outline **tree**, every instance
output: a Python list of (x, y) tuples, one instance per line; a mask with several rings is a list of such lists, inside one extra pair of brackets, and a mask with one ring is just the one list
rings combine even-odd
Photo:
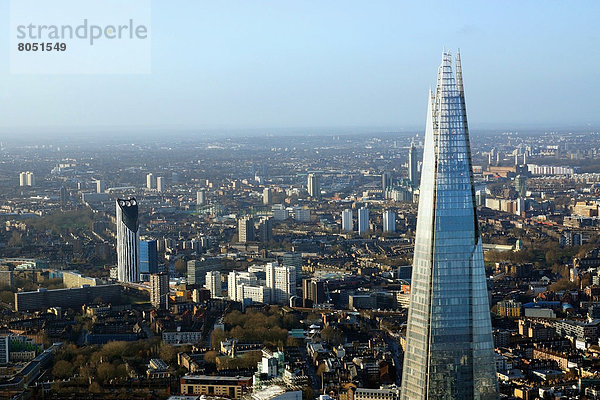
[(159, 350), (159, 354), (160, 358), (164, 360), (165, 362), (169, 363), (174, 361), (177, 355), (177, 352), (174, 347), (164, 343), (162, 343)]
[(52, 370), (52, 373), (55, 378), (62, 379), (68, 378), (73, 375), (74, 367), (72, 363), (68, 361), (64, 360), (58, 360), (55, 364)]
[(227, 336), (223, 330), (223, 329), (219, 328), (212, 331), (210, 341), (211, 347), (215, 349), (220, 349), (220, 345), (221, 341), (224, 341), (227, 337)]
[(185, 259), (181, 258), (180, 258), (176, 260), (174, 267), (176, 272), (181, 276), (186, 276), (187, 272), (187, 265)]
[(339, 345), (343, 343), (344, 336), (342, 331), (340, 329), (330, 326), (326, 326), (321, 332), (321, 337), (326, 340), (331, 344), (335, 346)]
[(101, 363), (97, 368), (96, 374), (97, 373), (98, 378), (105, 383), (106, 383), (115, 376), (115, 369), (113, 365), (109, 363), (105, 362), (106, 363)]
[(209, 351), (204, 354), (204, 360), (206, 363), (215, 364), (216, 362), (216, 357), (218, 356), (218, 352), (213, 350), (214, 351)]

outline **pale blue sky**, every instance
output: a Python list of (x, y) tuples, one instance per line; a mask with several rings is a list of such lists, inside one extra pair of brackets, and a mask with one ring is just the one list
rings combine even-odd
[(291, 0), (253, 1), (153, 0), (152, 5), (152, 73), (148, 75), (10, 75), (8, 57), (8, 1), (0, 2), (0, 39), (0, 69), (0, 138), (9, 137), (31, 129), (40, 132), (102, 130), (180, 129), (184, 130), (328, 127), (354, 129), (358, 127), (391, 130), (422, 128), (425, 122), (427, 89), (434, 84), (442, 49), (461, 49), (469, 120), (472, 129), (491, 127), (511, 130), (528, 127), (571, 128), (600, 126), (600, 36), (597, 25), (600, 3), (596, 1), (405, 1)]

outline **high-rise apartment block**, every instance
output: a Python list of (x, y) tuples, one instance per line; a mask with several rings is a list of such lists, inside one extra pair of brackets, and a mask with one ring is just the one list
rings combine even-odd
[(153, 174), (152, 173), (148, 173), (146, 176), (146, 188), (149, 189), (153, 189), (155, 186), (155, 178)]
[(150, 275), (150, 298), (152, 306), (156, 308), (162, 309), (166, 309), (168, 305), (169, 285), (169, 276), (166, 272), (159, 273)]
[(396, 231), (396, 216), (394, 212), (390, 210), (387, 210), (383, 212), (383, 232), (388, 232), (392, 233)]
[(272, 196), (271, 189), (269, 188), (264, 188), (263, 191), (263, 204), (266, 205), (270, 204), (272, 201)]
[(21, 187), (28, 186), (35, 186), (35, 177), (33, 172), (27, 171), (25, 172), (21, 172), (19, 175), (19, 184)]
[(361, 235), (366, 233), (369, 229), (369, 212), (368, 208), (364, 207), (363, 207), (359, 209), (358, 214), (358, 233)]
[(415, 188), (419, 186), (417, 151), (413, 141), (411, 143), (408, 155), (408, 177), (411, 184)]
[(243, 243), (250, 242), (255, 240), (254, 221), (251, 216), (246, 216), (239, 219), (238, 224), (238, 242)]
[(206, 273), (205, 284), (205, 288), (209, 290), (212, 298), (221, 297), (222, 293), (221, 292), (221, 273), (218, 271), (210, 271)]
[(201, 206), (205, 204), (205, 191), (203, 190), (199, 190), (201, 191), (197, 191), (196, 196), (196, 204), (199, 206)]
[(118, 273), (118, 280), (122, 282), (138, 282), (140, 277), (140, 260), (139, 237), (138, 204), (135, 198), (127, 199), (116, 199), (117, 247)]
[(352, 209), (345, 209), (342, 213), (342, 231), (345, 232), (349, 232), (353, 231), (353, 213)]
[(392, 186), (392, 181), (391, 174), (388, 172), (383, 172), (381, 177), (382, 179), (382, 193), (385, 195), (386, 190)]
[(308, 175), (308, 181), (307, 183), (309, 195), (314, 198), (320, 198), (321, 195), (320, 176), (316, 174), (312, 173), (311, 173), (309, 174)]

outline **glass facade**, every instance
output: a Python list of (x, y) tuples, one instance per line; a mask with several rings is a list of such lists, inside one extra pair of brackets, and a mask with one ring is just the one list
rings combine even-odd
[(150, 240), (146, 241), (140, 241), (140, 274), (153, 274), (158, 273), (158, 264), (157, 241), (155, 240)]
[(494, 352), (482, 248), (476, 213), (469, 140), (459, 55), (456, 60), (457, 74), (453, 74), (451, 54), (444, 53), (439, 71), (435, 93), (430, 93), (426, 129), (414, 258), (401, 399), (443, 399), (480, 400), (497, 399), (497, 385)]

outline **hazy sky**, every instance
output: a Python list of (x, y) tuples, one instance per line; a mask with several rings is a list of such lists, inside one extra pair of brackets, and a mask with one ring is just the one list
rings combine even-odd
[(31, 129), (46, 131), (125, 128), (133, 130), (164, 129), (325, 127), (398, 129), (422, 128), (425, 123), (427, 89), (434, 84), (442, 50), (461, 48), (468, 114), (471, 128), (576, 127), (600, 126), (600, 36), (597, 23), (600, 12), (599, 1), (379, 1), (287, 0), (259, 1), (153, 0), (152, 5), (152, 73), (147, 75), (10, 75), (8, 56), (8, 1), (0, 4), (0, 53), (7, 55), (0, 58), (0, 139)]

